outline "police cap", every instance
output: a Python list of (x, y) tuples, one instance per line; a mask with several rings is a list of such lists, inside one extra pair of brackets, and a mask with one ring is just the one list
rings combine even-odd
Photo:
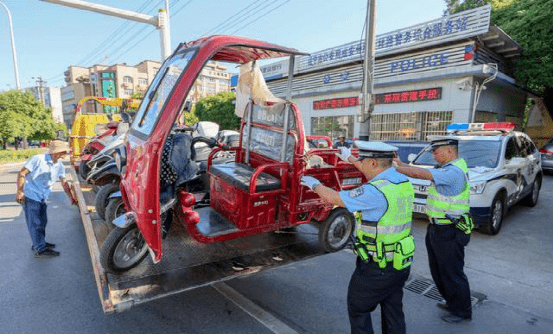
[(428, 150), (432, 151), (439, 147), (452, 145), (457, 146), (458, 144), (458, 140), (453, 138), (441, 136), (430, 136), (428, 137), (431, 142), (431, 146), (428, 147)]
[(395, 153), (398, 149), (397, 147), (381, 142), (372, 142), (357, 140), (354, 145), (359, 149), (359, 156), (358, 160), (366, 158), (393, 158)]

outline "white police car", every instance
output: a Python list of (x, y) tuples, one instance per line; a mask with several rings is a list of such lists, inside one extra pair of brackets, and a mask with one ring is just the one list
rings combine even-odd
[[(475, 224), (486, 234), (497, 234), (500, 230), (503, 218), (508, 208), (522, 200), (523, 204), (532, 207), (537, 204), (542, 180), (542, 174), (540, 154), (531, 139), (524, 133), (513, 131), (514, 123), (471, 123), (453, 124), (447, 127), (448, 137), (457, 139), (459, 144), (458, 148), (460, 157), (466, 161), (469, 169), (471, 212), (475, 220)], [(424, 213), (430, 180), (411, 179), (415, 192), (414, 213)], [(430, 151), (424, 150), (415, 157), (411, 155), (411, 165), (430, 168), (437, 165)]]

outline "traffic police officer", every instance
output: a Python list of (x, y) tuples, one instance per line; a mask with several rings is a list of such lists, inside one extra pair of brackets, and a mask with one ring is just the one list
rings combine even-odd
[(433, 136), (429, 147), (438, 166), (430, 170), (404, 164), (396, 157), (397, 171), (410, 177), (429, 180), (431, 184), (429, 188), (426, 206), (426, 213), (431, 221), (427, 228), (426, 241), (431, 275), (439, 291), (447, 303), (436, 305), (450, 313), (441, 317), (446, 322), (455, 323), (465, 320), (470, 320), (472, 315), (469, 282), (463, 270), (464, 264), (464, 249), (470, 240), (470, 233), (473, 227), (472, 220), (468, 214), (470, 210), (470, 185), (467, 174), (468, 170), (466, 162), (462, 158), (458, 158), (458, 144), (457, 140), (445, 137)]
[(414, 251), (414, 242), (411, 234), (412, 212), (414, 193), (411, 183), (404, 175), (397, 173), (393, 166), (393, 158), (396, 147), (383, 143), (356, 141), (355, 145), (359, 148), (359, 158), (355, 159), (351, 154), (350, 148), (340, 147), (340, 158), (352, 164), (363, 173), (369, 182), (355, 189), (338, 192), (321, 184), (318, 180), (310, 176), (301, 177), (302, 184), (308, 187), (316, 193), (325, 201), (338, 206), (346, 208), (356, 216), (356, 223), (354, 249), (357, 253), (356, 268), (349, 283), (347, 299), (351, 333), (373, 333), (370, 313), (381, 304), (382, 333), (406, 333), (404, 314), (402, 309), (403, 287), (409, 275)]

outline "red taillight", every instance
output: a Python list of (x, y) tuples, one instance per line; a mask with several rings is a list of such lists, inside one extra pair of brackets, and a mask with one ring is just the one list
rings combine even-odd
[(543, 150), (539, 150), (540, 153), (545, 154), (553, 155), (553, 151), (549, 150), (541, 149)]

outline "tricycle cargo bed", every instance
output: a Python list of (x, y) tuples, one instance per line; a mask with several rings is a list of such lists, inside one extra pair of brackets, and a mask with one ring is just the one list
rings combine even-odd
[[(286, 232), (272, 232), (216, 243), (201, 243), (188, 236), (185, 227), (174, 223), (164, 242), (164, 256), (160, 263), (154, 264), (150, 257), (134, 268), (119, 275), (109, 274), (101, 267), (98, 255), (108, 231), (108, 224), (99, 218), (93, 208), (95, 193), (75, 181), (81, 214), (104, 313), (112, 313), (124, 311), (135, 305), (235, 277), (254, 273), (264, 269), (275, 267), (315, 256), (325, 254), (318, 242), (318, 228), (309, 224), (300, 225)], [(199, 210), (201, 215), (208, 215), (211, 208), (207, 207)], [(72, 174), (73, 180), (78, 180), (73, 168)]]

